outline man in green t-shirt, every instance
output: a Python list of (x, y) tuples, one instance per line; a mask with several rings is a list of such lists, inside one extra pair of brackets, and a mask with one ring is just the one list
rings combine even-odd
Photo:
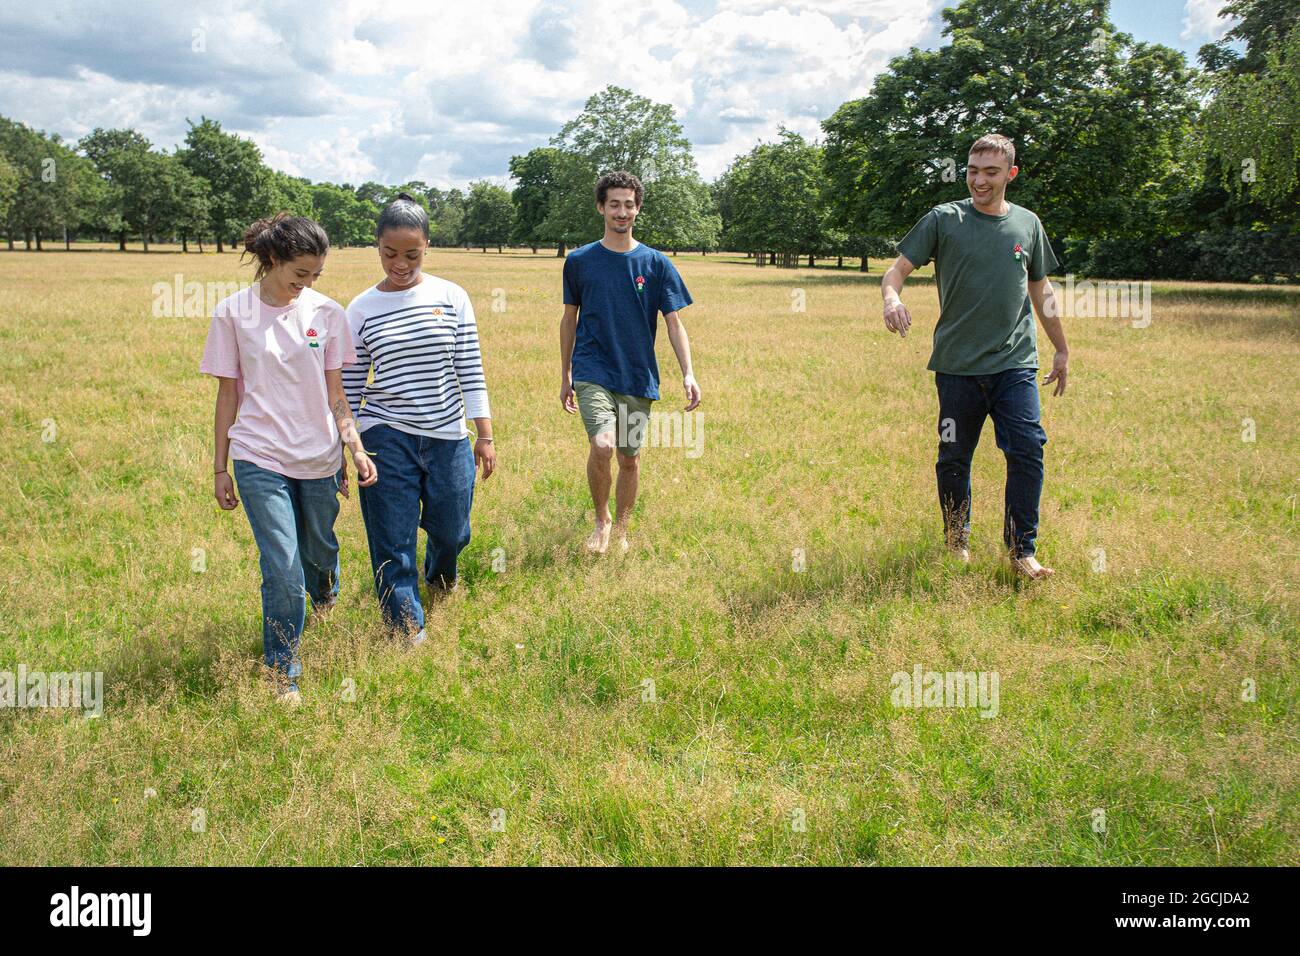
[(940, 306), (928, 368), (934, 372), (939, 401), (939, 449), (936, 472), (947, 545), (964, 561), (969, 560), (971, 462), (985, 419), (992, 417), (997, 443), (1007, 460), (1003, 540), (1017, 572), (1034, 580), (1054, 573), (1035, 559), (1035, 545), (1044, 472), (1043, 447), (1047, 438), (1040, 421), (1035, 311), (1056, 350), (1052, 370), (1042, 384), (1056, 383), (1055, 396), (1065, 393), (1069, 352), (1048, 273), (1059, 266), (1036, 214), (1005, 200), (1006, 185), (1017, 176), (1014, 145), (1006, 137), (994, 134), (977, 139), (968, 156), (967, 181), (971, 199), (934, 206), (898, 244), (899, 256), (882, 281), (885, 328), (905, 337), (912, 320), (900, 297), (903, 282), (912, 271), (934, 259)]

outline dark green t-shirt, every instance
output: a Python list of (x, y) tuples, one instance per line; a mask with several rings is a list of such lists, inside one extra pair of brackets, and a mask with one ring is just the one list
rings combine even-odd
[(1059, 266), (1037, 215), (1010, 202), (1008, 212), (997, 217), (976, 211), (970, 198), (936, 206), (919, 221), (898, 245), (898, 249), (917, 269), (934, 259), (941, 313), (934, 334), (929, 370), (958, 375), (985, 375), (1013, 368), (1038, 368), (1036, 329), (1027, 281), (1039, 281)]

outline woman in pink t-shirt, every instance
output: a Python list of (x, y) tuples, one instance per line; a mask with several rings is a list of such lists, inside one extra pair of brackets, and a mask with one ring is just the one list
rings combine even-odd
[(297, 680), (302, 670), (297, 651), (309, 594), (317, 616), (331, 609), (339, 590), (338, 542), (332, 529), (339, 510), (337, 493), (349, 494), (340, 439), (351, 451), (361, 487), (372, 485), (378, 477), (355, 428), (342, 385), (341, 367), (356, 361), (344, 309), (311, 287), (323, 269), (329, 239), (316, 221), (283, 213), (251, 224), (244, 236), (244, 252), (258, 260), (254, 285), (227, 298), (215, 307), (200, 370), (219, 379), (215, 419), (214, 495), (223, 511), (239, 506), (228, 465), (230, 460), (260, 554), (264, 652), (281, 700), (293, 706), (300, 702)]

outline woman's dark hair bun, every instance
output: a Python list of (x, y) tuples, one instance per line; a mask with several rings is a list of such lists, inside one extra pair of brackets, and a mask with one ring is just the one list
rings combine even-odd
[(429, 222), (428, 215), (423, 205), (407, 192), (399, 192), (382, 210), (378, 219), (376, 229), (376, 240), (380, 239), (388, 229), (414, 229), (422, 233), (426, 240), (429, 238)]
[(328, 236), (320, 225), (311, 219), (282, 212), (273, 216), (256, 220), (246, 229), (242, 238), (243, 250), (241, 262), (245, 255), (255, 258), (258, 264), (255, 278), (259, 280), (278, 262), (290, 261), (302, 255), (324, 256), (328, 252), (329, 244)]

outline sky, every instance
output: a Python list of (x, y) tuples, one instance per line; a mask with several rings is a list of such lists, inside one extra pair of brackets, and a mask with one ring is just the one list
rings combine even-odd
[[(11, 1), (0, 5), (0, 114), (73, 141), (97, 127), (135, 127), (160, 148), (173, 149), (202, 115), (256, 142), (272, 167), (317, 181), (402, 183), (416, 178), (444, 189), (486, 178), (505, 183), (509, 158), (543, 144), (599, 90), (612, 83), (675, 108), (705, 180), (718, 176), (734, 157), (775, 136), (780, 125), (815, 139), (822, 121), (847, 99), (864, 96), (890, 59), (909, 50), (942, 46), (941, 0), (646, 0), (626, 5), (599, 0), (482, 0), (397, 4), (368, 0), (326, 0), (316, 3), (197, 0), (180, 7), (167, 0), (110, 3), (93, 0), (47, 0), (31, 7)], [(1112, 0), (1111, 18), (1121, 32), (1183, 50), (1192, 62), (1200, 45), (1218, 38), (1230, 25), (1216, 16), (1223, 0)]]

